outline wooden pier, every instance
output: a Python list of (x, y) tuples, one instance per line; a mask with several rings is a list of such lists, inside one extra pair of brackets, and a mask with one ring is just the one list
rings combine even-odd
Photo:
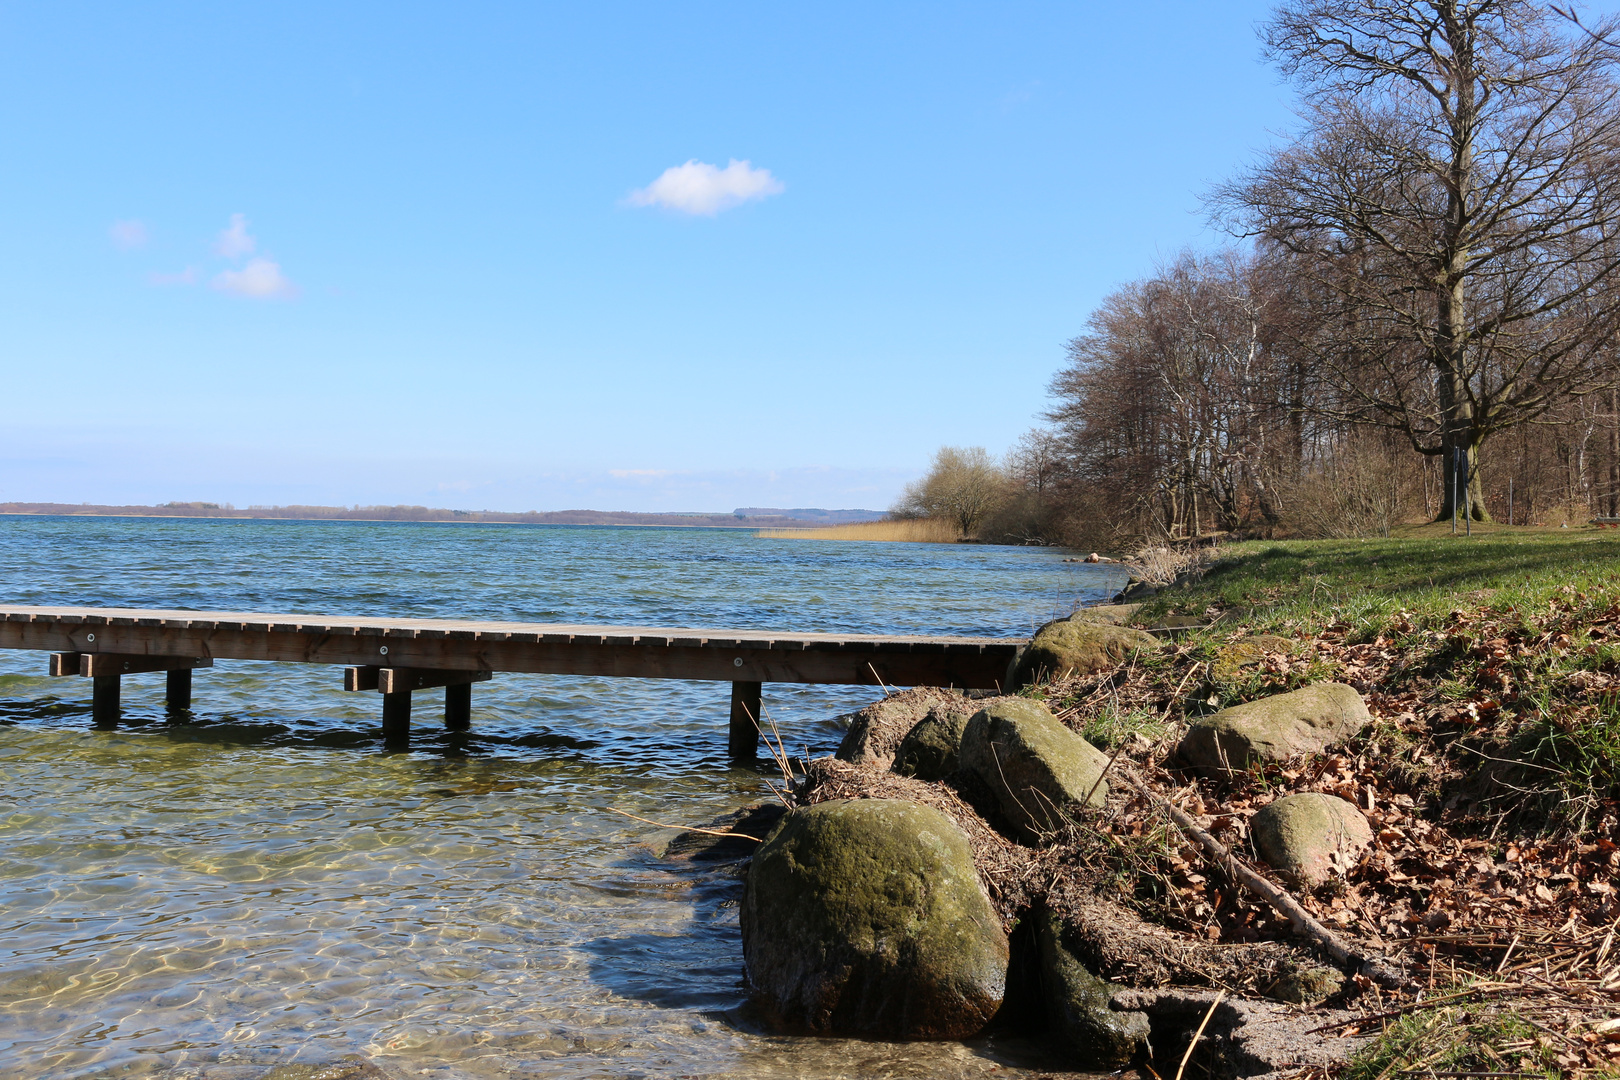
[(0, 648), (50, 652), (50, 674), (93, 679), (93, 717), (97, 724), (117, 724), (123, 676), (165, 672), (168, 709), (180, 712), (190, 708), (192, 672), (224, 658), (343, 666), (343, 688), (381, 694), (384, 740), (395, 745), (408, 742), (412, 693), (443, 686), (446, 728), (465, 731), (471, 724), (472, 685), (504, 672), (722, 681), (732, 685), (729, 745), (733, 757), (752, 758), (757, 750), (763, 684), (772, 682), (893, 686), (931, 685), (996, 690), (1024, 639), (786, 633), (421, 619), (353, 619), (300, 615), (126, 609), (0, 606)]

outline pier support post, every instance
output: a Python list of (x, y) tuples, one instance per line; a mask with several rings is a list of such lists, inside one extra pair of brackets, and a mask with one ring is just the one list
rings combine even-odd
[(117, 675), (102, 675), (93, 677), (93, 699), (92, 712), (94, 724), (99, 727), (116, 727), (120, 718), (120, 703), (121, 677)]
[(750, 761), (756, 758), (758, 741), (761, 733), (762, 683), (755, 681), (733, 681), (732, 686), (728, 745), (730, 757), (738, 761)]
[(445, 700), (444, 721), (446, 729), (452, 731), (465, 731), (470, 729), (472, 683), (453, 684), (445, 686)]
[(410, 731), (411, 691), (400, 691), (382, 694), (383, 704), (383, 735), (384, 743), (391, 746), (409, 745)]
[(187, 712), (191, 709), (192, 689), (192, 669), (188, 668), (169, 670), (166, 675), (166, 706), (169, 713)]

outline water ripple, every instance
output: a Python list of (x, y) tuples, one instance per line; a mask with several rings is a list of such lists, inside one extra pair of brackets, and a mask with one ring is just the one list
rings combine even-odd
[[(173, 721), (163, 713), (161, 675), (126, 679), (126, 724), (113, 732), (90, 728), (88, 682), (44, 677), (42, 655), (0, 653), (0, 920), (0, 1064), (6, 1077), (250, 1077), (269, 1065), (365, 1054), (400, 1077), (942, 1076), (1019, 1075), (1017, 1044), (897, 1045), (771, 1037), (753, 1028), (743, 1007), (734, 874), (655, 859), (660, 831), (606, 813), (608, 805), (659, 820), (697, 822), (763, 796), (763, 768), (733, 768), (726, 762), (724, 684), (503, 675), (476, 688), (473, 731), (443, 732), (432, 693), (420, 694), (411, 752), (382, 753), (376, 695), (344, 693), (334, 668), (229, 661), (197, 674), (193, 715)], [(18, 602), (875, 632), (1020, 633), (1072, 602), (1117, 587), (1117, 573), (1064, 563), (1052, 552), (951, 546), (759, 541), (746, 534), (666, 530), (0, 517), (0, 596)], [(841, 734), (829, 718), (873, 697), (859, 688), (770, 686), (765, 701), (795, 751), (825, 752)]]

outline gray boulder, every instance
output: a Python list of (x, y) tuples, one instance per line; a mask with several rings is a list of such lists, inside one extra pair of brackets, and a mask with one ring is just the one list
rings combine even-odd
[(1371, 719), (1361, 696), (1354, 688), (1338, 683), (1319, 683), (1294, 691), (1240, 704), (1192, 721), (1177, 750), (1182, 758), (1195, 767), (1218, 771), (1243, 769), (1260, 762), (1281, 761), (1299, 755), (1320, 752), (1357, 734)]
[(740, 914), (745, 964), (757, 1003), (768, 1020), (785, 1031), (885, 1039), (959, 1039), (977, 1034), (995, 1014), (1004, 996), (1009, 944), (978, 876), (965, 834), (941, 812), (905, 800), (834, 800), (794, 811), (760, 849), (750, 867)]
[(1025, 842), (1036, 843), (1062, 826), (1067, 810), (1089, 800), (1089, 805), (1101, 805), (1109, 789), (1102, 777), (1109, 758), (1059, 722), (1043, 705), (1021, 698), (1001, 698), (972, 716), (963, 734), (959, 756), (960, 766), (974, 773), (990, 787), (1003, 814)]
[(1297, 886), (1314, 887), (1342, 875), (1372, 843), (1372, 830), (1361, 810), (1348, 800), (1324, 793), (1299, 793), (1281, 797), (1260, 810), (1251, 821), (1251, 835), (1257, 852), (1268, 864)]
[(1077, 609), (1070, 617), (1070, 621), (1094, 622), (1115, 625), (1128, 625), (1143, 605), (1138, 604), (1111, 604), (1099, 605)]
[(1055, 914), (1043, 908), (1035, 917), (1039, 951), (1041, 987), (1053, 1036), (1081, 1068), (1111, 1069), (1128, 1064), (1149, 1037), (1149, 1023), (1145, 1014), (1135, 1011), (1119, 1011), (1110, 1007), (1116, 988), (1087, 969), (1064, 942), (1062, 923)]
[(835, 721), (847, 724), (847, 730), (835, 754), (838, 759), (888, 769), (901, 742), (907, 733), (933, 709), (942, 706), (955, 706), (971, 713), (977, 706), (970, 706), (962, 691), (930, 687), (915, 687), (893, 693), (855, 712), (838, 717)]
[(1134, 650), (1159, 650), (1163, 644), (1152, 635), (1140, 630), (1101, 622), (1068, 619), (1048, 623), (1039, 629), (1011, 666), (1008, 680), (1010, 688), (1017, 689), (1035, 682), (1074, 675), (1083, 676), (1111, 670), (1127, 660)]
[(941, 779), (957, 769), (961, 739), (973, 711), (965, 700), (960, 707), (949, 703), (934, 708), (906, 734), (894, 758), (893, 770), (901, 775), (932, 781)]

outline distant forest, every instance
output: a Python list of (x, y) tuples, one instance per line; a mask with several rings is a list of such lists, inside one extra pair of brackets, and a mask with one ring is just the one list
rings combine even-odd
[(523, 513), (442, 509), (408, 505), (336, 507), (318, 506), (253, 506), (241, 510), (228, 503), (171, 502), (153, 506), (140, 505), (124, 506), (50, 503), (0, 502), (0, 514), (16, 515), (111, 516), (142, 517), (435, 522), (669, 526), (724, 528), (819, 527), (882, 519), (882, 512), (859, 510), (828, 510), (809, 508), (740, 508), (729, 514), (612, 512), (585, 510)]

